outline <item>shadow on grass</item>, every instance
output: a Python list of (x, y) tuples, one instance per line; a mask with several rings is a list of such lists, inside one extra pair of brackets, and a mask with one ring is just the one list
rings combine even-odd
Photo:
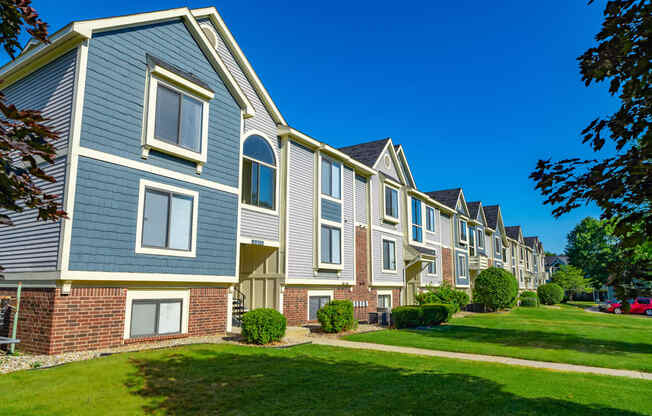
[[(475, 327), (460, 325), (450, 324), (427, 330), (408, 330), (408, 332), (427, 338), (431, 337), (439, 339), (443, 338), (489, 344), (499, 344), (510, 347), (521, 347), (574, 350), (586, 353), (619, 355), (624, 352), (631, 353), (652, 354), (652, 344), (642, 343), (633, 343), (621, 341), (588, 338), (583, 336), (565, 333), (495, 328)], [(437, 345), (434, 340), (433, 346)]]
[[(389, 414), (436, 415), (579, 415), (616, 414), (624, 416), (634, 416), (640, 414), (598, 405), (586, 405), (550, 398), (524, 398), (505, 391), (501, 384), (479, 377), (426, 369), (393, 368), (365, 361), (345, 360), (329, 355), (316, 356), (298, 353), (290, 357), (258, 350), (233, 353), (198, 349), (189, 354), (173, 353), (161, 359), (145, 358), (131, 359), (137, 371), (130, 376), (127, 386), (133, 394), (149, 399), (144, 411), (148, 414), (183, 415), (195, 414), (202, 415), (232, 414), (237, 415), (339, 414), (380, 415)], [(532, 377), (532, 373), (524, 373), (523, 378)]]

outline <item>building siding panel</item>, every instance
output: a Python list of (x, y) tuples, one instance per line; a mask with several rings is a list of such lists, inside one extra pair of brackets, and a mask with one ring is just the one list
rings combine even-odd
[(241, 224), (240, 228), (241, 236), (244, 237), (262, 239), (272, 241), (279, 241), (279, 228), (278, 215), (271, 213), (269, 214), (247, 209), (243, 206), (241, 209)]
[(314, 262), (313, 256), (314, 246), (314, 199), (315, 191), (314, 152), (290, 140), (289, 149), (289, 159), (290, 163), (288, 177), (289, 184), (288, 197), (288, 218), (291, 223), (288, 234), (288, 263), (287, 274), (289, 279), (295, 278), (299, 279), (312, 278)]
[(367, 212), (368, 200), (367, 190), (368, 182), (366, 178), (356, 175), (355, 180), (355, 195), (356, 203), (355, 208), (356, 222), (362, 224), (368, 224)]

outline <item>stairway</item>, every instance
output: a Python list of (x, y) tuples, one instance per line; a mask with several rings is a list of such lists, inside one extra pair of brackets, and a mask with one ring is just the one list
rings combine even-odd
[(234, 288), (234, 291), (232, 303), (232, 325), (235, 327), (240, 327), (242, 322), (242, 317), (248, 310), (245, 305), (246, 296), (240, 291), (236, 288)]

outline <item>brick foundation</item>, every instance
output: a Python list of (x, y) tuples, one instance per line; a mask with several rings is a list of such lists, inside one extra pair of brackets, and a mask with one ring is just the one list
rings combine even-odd
[[(22, 342), (17, 347), (23, 351), (40, 354), (57, 354), (67, 352), (112, 348), (126, 343), (145, 342), (192, 336), (208, 335), (225, 332), (226, 328), (228, 288), (194, 288), (190, 290), (188, 334), (178, 334), (128, 340), (124, 340), (124, 330), (127, 288), (73, 288), (69, 295), (62, 295), (59, 288), (37, 289), (22, 289), (17, 336)], [(0, 336), (10, 335), (13, 322), (13, 313), (8, 318), (9, 325), (0, 325)], [(11, 304), (15, 304), (16, 289), (1, 289), (0, 296), (11, 296)]]
[(449, 248), (442, 248), (442, 270), (443, 280), (453, 285), (454, 283), (453, 273), (452, 254), (452, 250)]

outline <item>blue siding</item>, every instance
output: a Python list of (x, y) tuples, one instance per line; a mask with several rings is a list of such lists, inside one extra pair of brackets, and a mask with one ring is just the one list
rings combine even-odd
[(327, 199), (321, 199), (321, 215), (322, 219), (323, 219), (335, 222), (342, 222), (342, 208), (341, 204)]
[[(234, 276), (236, 271), (236, 252), (237, 196), (136, 170), (82, 157), (79, 162), (70, 259), (70, 269), (88, 271), (224, 275)], [(139, 184), (142, 178), (199, 192), (198, 217), (197, 258), (188, 258), (135, 254)]]
[[(469, 285), (469, 272), (470, 274), (469, 267), (468, 256), (464, 253), (457, 251), (456, 250), (455, 255), (456, 285)], [(462, 261), (466, 263), (465, 270), (466, 268), (466, 277), (464, 278), (460, 277), (459, 257), (463, 257)]]
[[(240, 108), (181, 20), (166, 22), (94, 34), (90, 43), (82, 128), (81, 145), (141, 162), (141, 142), (145, 89), (147, 71), (146, 60), (147, 53), (193, 74), (207, 83), (216, 94), (210, 105), (207, 160), (200, 178), (238, 187), (240, 136)], [(152, 151), (146, 163), (188, 174), (195, 175), (195, 164), (175, 157)]]

